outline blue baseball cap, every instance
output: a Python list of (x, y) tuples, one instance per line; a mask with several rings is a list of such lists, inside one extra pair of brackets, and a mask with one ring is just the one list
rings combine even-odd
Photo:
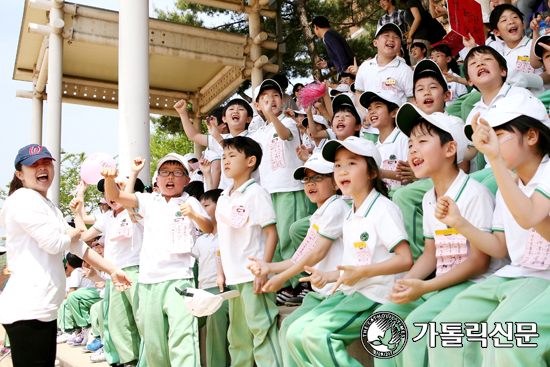
[(14, 165), (17, 166), (18, 162), (25, 166), (30, 166), (40, 159), (47, 158), (51, 159), (55, 161), (55, 160), (45, 146), (34, 144), (30, 144), (20, 149), (15, 159)]

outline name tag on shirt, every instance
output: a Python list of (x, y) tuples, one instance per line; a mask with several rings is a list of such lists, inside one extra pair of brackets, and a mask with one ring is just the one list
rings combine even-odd
[(220, 250), (217, 250), (216, 253), (215, 257), (217, 268), (219, 268), (221, 261), (221, 259)]
[(121, 225), (115, 227), (112, 231), (110, 240), (113, 241), (118, 241), (123, 240), (129, 238), (131, 238), (133, 233), (133, 224), (130, 222), (123, 222), (119, 224)]
[(354, 245), (356, 251), (357, 259), (356, 266), (360, 266), (369, 265), (371, 264), (371, 259), (370, 252), (369, 250), (366, 242), (355, 242)]
[(543, 238), (538, 232), (532, 228), (528, 231), (528, 235), (525, 248), (525, 253), (519, 264), (530, 269), (545, 270), (550, 267), (550, 243)]
[(301, 258), (312, 250), (316, 245), (319, 238), (318, 232), (319, 228), (314, 224), (308, 231), (306, 236), (294, 254), (291, 259), (292, 262), (297, 263)]
[(283, 141), (278, 137), (273, 137), (269, 142), (268, 146), (269, 150), (270, 160), (271, 169), (274, 171), (280, 168), (284, 168), (286, 166), (284, 158), (284, 150)]
[(382, 82), (381, 88), (384, 90), (392, 91), (393, 93), (397, 93), (397, 91), (396, 80), (392, 78), (388, 78), (386, 81)]
[(535, 69), (531, 66), (530, 61), (530, 57), (518, 56), (515, 68), (517, 72), (530, 73), (535, 73)]
[(443, 230), (437, 230), (436, 233), (435, 243), (436, 251), (437, 267), (436, 276), (444, 274), (457, 266), (468, 258), (468, 248), (467, 239), (453, 228), (449, 229)]
[(237, 229), (241, 227), (248, 222), (249, 214), (249, 209), (242, 206), (233, 206), (231, 211), (230, 218), (225, 217), (222, 213), (219, 214), (222, 221), (233, 228)]
[(170, 253), (175, 254), (190, 253), (193, 245), (193, 238), (191, 232), (193, 228), (192, 224), (190, 219), (186, 217), (182, 217), (175, 219), (173, 223), (169, 225)]
[[(396, 160), (384, 160), (382, 165), (382, 169), (386, 170), (393, 171), (395, 172), (397, 169), (397, 165), (398, 161)], [(388, 187), (388, 189), (390, 189), (397, 186), (401, 186), (403, 184), (399, 181), (390, 179), (383, 179), (384, 183), (385, 182)]]

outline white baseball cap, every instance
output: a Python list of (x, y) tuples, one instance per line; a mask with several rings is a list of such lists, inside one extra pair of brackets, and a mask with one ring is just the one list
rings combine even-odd
[(395, 104), (398, 109), (401, 105), (401, 99), (394, 93), (388, 90), (383, 90), (379, 91), (367, 91), (361, 94), (359, 102), (364, 107), (368, 109), (371, 102), (374, 98), (378, 98), (388, 103)]
[(186, 154), (182, 157), (188, 161), (192, 159), (196, 159), (198, 162), (198, 160), (197, 156), (193, 153), (188, 153)]
[(332, 99), (332, 109), (333, 113), (341, 106), (346, 105), (352, 107), (355, 112), (354, 114), (356, 118), (356, 124), (362, 124), (362, 114), (360, 110), (355, 106), (355, 99), (353, 94), (349, 93), (342, 93)]
[[(484, 117), (483, 117), (489, 124), (493, 128), (504, 124), (514, 119), (523, 115), (527, 116), (539, 121), (546, 126), (550, 128), (550, 120), (548, 116), (547, 111), (542, 101), (535, 97), (521, 94), (499, 99), (495, 102)], [(464, 134), (470, 141), (473, 131), (471, 123), (464, 126)]]
[(338, 86), (330, 91), (330, 95), (333, 96), (334, 96), (338, 93), (346, 93), (350, 91), (350, 89), (349, 85), (345, 84), (339, 84)]
[(546, 50), (540, 45), (541, 43), (546, 44), (550, 43), (550, 35), (541, 35), (536, 41), (534, 47), (534, 55), (541, 59), (544, 52)]
[(372, 141), (371, 141), (353, 136), (345, 139), (344, 141), (332, 140), (325, 144), (322, 150), (322, 154), (324, 159), (330, 162), (334, 162), (337, 149), (338, 150), (342, 146), (353, 153), (366, 157), (370, 157), (374, 159), (378, 168), (381, 165), (382, 161), (381, 155), (378, 149)]
[(334, 172), (334, 163), (326, 161), (323, 157), (321, 152), (315, 152), (305, 163), (304, 165), (299, 167), (295, 170), (293, 175), (295, 180), (302, 180), (305, 176), (305, 169), (309, 169), (319, 174), (328, 174)]
[(216, 295), (201, 289), (187, 288), (182, 292), (176, 288), (176, 291), (184, 296), (185, 306), (190, 313), (197, 317), (201, 317), (211, 315), (217, 311), (221, 306), (224, 300), (236, 297), (240, 295), (239, 290), (233, 290)]
[(297, 115), (307, 115), (306, 111), (302, 108), (298, 109), (300, 110), (294, 110), (294, 113)]
[(260, 86), (256, 87), (254, 91), (254, 102), (258, 102), (259, 97), (263, 91), (270, 89), (275, 89), (280, 95), (282, 99), (284, 95), (280, 86), (275, 80), (269, 79), (267, 79), (262, 82)]
[(419, 119), (424, 119), (429, 123), (450, 134), (455, 142), (457, 143), (457, 163), (461, 163), (463, 160), (468, 146), (468, 142), (464, 133), (464, 122), (459, 118), (438, 112), (429, 115), (410, 103), (405, 103), (399, 110), (396, 117), (396, 123), (398, 127), (409, 138), (413, 127), (417, 124)]
[[(326, 119), (322, 116), (320, 115), (313, 115), (313, 121), (324, 126), (328, 128), (328, 123)], [(303, 120), (302, 121), (302, 126), (307, 127), (309, 123), (309, 121), (307, 117)]]
[(182, 164), (185, 169), (186, 169), (186, 173), (189, 174), (189, 168), (188, 161), (184, 157), (179, 154), (173, 152), (166, 155), (159, 160), (157, 164), (156, 171), (160, 171), (159, 170), (164, 163), (168, 161), (176, 161)]
[(99, 203), (102, 204), (107, 204), (106, 200), (102, 197), (103, 198), (101, 198)]

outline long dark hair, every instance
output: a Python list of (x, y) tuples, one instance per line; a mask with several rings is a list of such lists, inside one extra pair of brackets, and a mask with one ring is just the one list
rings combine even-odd
[[(15, 173), (14, 172), (14, 177), (10, 183), (9, 192), (8, 196), (9, 196), (19, 189), (24, 187), (24, 186), (21, 180), (17, 177)], [(16, 171), (22, 172), (22, 165), (21, 163), (17, 163), (16, 167)]]
[(372, 187), (389, 199), (388, 189), (386, 183), (381, 179), (379, 169), (375, 161), (372, 157), (365, 157), (367, 162), (367, 171), (370, 176), (376, 176), (371, 179), (372, 183)]

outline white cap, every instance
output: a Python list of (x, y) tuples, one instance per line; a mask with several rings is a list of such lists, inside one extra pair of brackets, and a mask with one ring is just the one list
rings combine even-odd
[(342, 93), (332, 99), (332, 106), (333, 114), (340, 106), (345, 105), (353, 107), (355, 110), (356, 124), (362, 124), (362, 114), (360, 110), (355, 105), (355, 97), (353, 94), (349, 93)]
[(102, 197), (103, 198), (101, 198), (99, 203), (102, 204), (107, 204), (106, 200)]
[(382, 161), (381, 155), (378, 149), (372, 141), (371, 141), (353, 136), (345, 139), (344, 141), (332, 140), (326, 143), (323, 148), (322, 151), (323, 158), (330, 162), (334, 162), (337, 149), (342, 146), (353, 153), (366, 157), (370, 157), (374, 159), (378, 168), (381, 165)]
[[(240, 295), (238, 290), (231, 291), (222, 293), (218, 295), (213, 294), (201, 289), (189, 288), (185, 288), (186, 293), (184, 299), (187, 310), (196, 317), (201, 317), (210, 315), (216, 312), (221, 306), (224, 300), (236, 297)], [(190, 297), (186, 294), (192, 295)]]
[(183, 156), (183, 158), (187, 161), (188, 161), (192, 159), (196, 159), (198, 162), (198, 160), (197, 156), (193, 153), (188, 153)]
[[(528, 116), (539, 121), (546, 126), (550, 128), (550, 120), (543, 102), (535, 97), (521, 94), (506, 98), (501, 98), (495, 102), (484, 117), (483, 117), (489, 124), (493, 128), (504, 124), (522, 115)], [(464, 132), (467, 138), (471, 140), (471, 135), (474, 133), (470, 124), (464, 126)]]
[(254, 101), (258, 103), (258, 99), (262, 92), (269, 89), (274, 89), (279, 92), (279, 93), (282, 99), (284, 95), (280, 86), (277, 82), (271, 79), (267, 79), (262, 82), (260, 86), (256, 87), (254, 91)]
[(302, 108), (298, 109), (300, 110), (294, 110), (294, 113), (298, 115), (307, 115), (306, 111)]
[(179, 154), (175, 153), (169, 153), (160, 159), (157, 164), (156, 171), (158, 171), (165, 162), (170, 161), (176, 161), (181, 163), (186, 170), (187, 172), (185, 173), (189, 174), (189, 167), (188, 162), (184, 157)]
[[(324, 126), (328, 128), (328, 123), (326, 119), (321, 115), (313, 115), (313, 121)], [(302, 121), (302, 126), (306, 127), (309, 125), (309, 121), (307, 117), (303, 120)]]
[(390, 103), (395, 104), (398, 109), (401, 105), (401, 99), (394, 93), (388, 90), (382, 90), (380, 91), (367, 91), (361, 94), (359, 102), (363, 107), (368, 108), (373, 98), (378, 98)]
[(319, 174), (328, 174), (334, 172), (334, 163), (326, 161), (323, 157), (321, 152), (315, 152), (305, 163), (304, 165), (299, 167), (295, 170), (293, 175), (295, 180), (302, 180), (305, 176), (305, 168), (309, 169)]
[(330, 95), (333, 96), (337, 94), (337, 92), (344, 93), (345, 93), (349, 92), (350, 88), (348, 84), (340, 84), (336, 87), (338, 88), (333, 89), (330, 91)]
[(455, 142), (457, 143), (457, 163), (461, 163), (463, 160), (468, 146), (468, 142), (464, 133), (464, 122), (459, 118), (438, 112), (429, 115), (410, 103), (405, 103), (399, 110), (396, 117), (396, 123), (398, 127), (409, 138), (413, 127), (417, 124), (419, 119), (424, 119), (429, 123), (450, 134)]

